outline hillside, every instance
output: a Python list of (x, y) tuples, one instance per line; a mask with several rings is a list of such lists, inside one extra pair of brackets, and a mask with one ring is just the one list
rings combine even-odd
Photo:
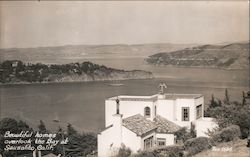
[(207, 67), (212, 68), (235, 69), (245, 69), (249, 68), (248, 60), (249, 56), (249, 43), (233, 43), (235, 44), (221, 45), (204, 45), (191, 48), (186, 48), (182, 50), (175, 51), (169, 52), (163, 52), (159, 53), (149, 56), (146, 60), (149, 64), (158, 65), (168, 65), (186, 67)]
[(45, 63), (49, 63), (62, 64), (76, 62), (83, 61), (90, 58), (122, 58), (141, 57), (143, 58), (150, 55), (154, 54), (154, 52), (163, 52), (161, 51), (168, 52), (173, 51), (180, 50), (184, 48), (195, 46), (188, 44), (171, 44), (165, 43), (167, 44), (146, 44), (128, 45), (124, 44), (116, 45), (71, 45), (51, 47), (47, 47), (25, 48), (16, 48), (0, 49), (0, 61), (9, 60), (21, 60), (25, 62), (39, 63), (40, 62)]
[(44, 82), (42, 83), (51, 82), (64, 82), (87, 81), (91, 81), (114, 80), (138, 79), (153, 78), (152, 72), (148, 72), (139, 70), (128, 71), (109, 68), (101, 65), (94, 64), (90, 62), (76, 63), (66, 64), (60, 65), (56, 64), (48, 65), (39, 63), (35, 64), (28, 63), (26, 64), (20, 61), (15, 60), (11, 61), (5, 61), (0, 64), (0, 83), (35, 83)]
[(222, 143), (215, 147), (212, 147), (214, 148), (202, 152), (195, 155), (193, 156), (196, 157), (249, 157), (250, 155), (250, 150), (247, 146), (246, 148), (247, 142), (247, 140), (243, 140), (239, 139), (240, 140)]

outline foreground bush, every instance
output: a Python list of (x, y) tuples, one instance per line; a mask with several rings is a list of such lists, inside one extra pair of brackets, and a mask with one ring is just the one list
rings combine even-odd
[(138, 152), (138, 153), (133, 155), (132, 157), (156, 157), (153, 152), (154, 151), (142, 151)]
[(154, 152), (154, 154), (158, 157), (182, 157), (183, 155), (184, 148), (183, 146), (175, 145), (173, 146), (167, 146), (155, 149)]
[(118, 157), (129, 157), (131, 155), (131, 151), (130, 148), (126, 147), (123, 143), (121, 147), (119, 150), (117, 155), (115, 156)]
[(211, 148), (212, 146), (210, 142), (210, 139), (205, 137), (199, 137), (197, 138), (193, 138), (188, 140), (184, 143), (185, 151), (187, 151), (188, 155), (191, 156), (196, 154), (204, 150)]
[(232, 126), (227, 127), (216, 133), (212, 136), (213, 141), (216, 142), (227, 142), (232, 141), (239, 138), (240, 136), (241, 138), (241, 131), (239, 126), (235, 125), (230, 125)]
[(139, 152), (138, 153), (133, 155), (133, 157), (182, 157), (183, 155), (184, 147), (182, 146), (172, 145), (174, 146), (170, 146), (158, 147), (152, 150), (148, 150)]
[(216, 118), (220, 128), (224, 128), (230, 125), (238, 125), (240, 128), (242, 136), (240, 137), (245, 138), (247, 138), (249, 136), (250, 124), (250, 106), (248, 103), (247, 105), (245, 93), (243, 91), (243, 97), (241, 102), (231, 102), (229, 99), (228, 91), (226, 89), (225, 93), (225, 97), (224, 101), (218, 100), (220, 99), (215, 100), (213, 96), (212, 95), (212, 100), (211, 100), (208, 108), (207, 109), (206, 113), (208, 116)]
[(178, 144), (182, 144), (187, 140), (191, 138), (195, 138), (196, 137), (196, 133), (194, 129), (194, 125), (191, 125), (191, 129), (189, 132), (186, 127), (182, 127), (182, 128), (175, 132), (176, 139)]

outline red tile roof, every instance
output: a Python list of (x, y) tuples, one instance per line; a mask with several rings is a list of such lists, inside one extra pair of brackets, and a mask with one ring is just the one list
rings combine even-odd
[(146, 118), (139, 114), (136, 114), (136, 115), (123, 119), (123, 126), (135, 133), (139, 136), (143, 136), (142, 135), (151, 131), (157, 128), (158, 127), (154, 124), (155, 123), (151, 121), (146, 119)]
[(164, 118), (159, 115), (157, 115), (154, 119), (154, 123), (157, 127), (157, 128), (156, 132), (159, 133), (173, 133), (179, 130), (181, 127), (174, 123)]
[(141, 136), (155, 129), (157, 133), (173, 133), (179, 130), (181, 127), (174, 123), (158, 115), (155, 117), (153, 121), (149, 120), (146, 119), (146, 118), (139, 114), (136, 114), (136, 115), (123, 119), (123, 126), (135, 133), (139, 136)]

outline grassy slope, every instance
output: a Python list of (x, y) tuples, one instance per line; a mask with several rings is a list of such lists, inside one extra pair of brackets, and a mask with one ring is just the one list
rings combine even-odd
[(198, 66), (207, 67), (217, 67), (233, 69), (243, 69), (248, 68), (249, 47), (249, 43), (233, 43), (235, 44), (223, 45), (205, 45), (191, 48), (182, 49), (184, 50), (175, 51), (168, 53), (162, 52), (164, 53), (158, 53), (149, 57), (147, 60), (149, 63), (154, 64), (170, 65), (179, 66), (184, 66), (188, 67), (191, 66), (200, 67)]
[(241, 139), (232, 142), (222, 143), (215, 147), (218, 148), (232, 148), (231, 151), (220, 151), (217, 149), (216, 151), (212, 149), (204, 151), (200, 153), (195, 155), (194, 157), (250, 157), (250, 148), (246, 147), (247, 140), (239, 140)]

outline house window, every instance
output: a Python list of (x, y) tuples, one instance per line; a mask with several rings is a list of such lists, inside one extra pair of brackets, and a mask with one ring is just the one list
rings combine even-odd
[(201, 117), (202, 117), (202, 104), (201, 104), (197, 106), (196, 107), (196, 117), (197, 119)]
[(166, 139), (164, 138), (157, 138), (157, 146), (165, 146), (166, 144)]
[(145, 150), (150, 148), (153, 147), (153, 136), (150, 137), (144, 140), (144, 148)]
[(182, 121), (189, 121), (189, 107), (182, 107)]
[(149, 107), (145, 107), (144, 112), (145, 117), (150, 117), (150, 113), (151, 115), (150, 111), (151, 112)]

